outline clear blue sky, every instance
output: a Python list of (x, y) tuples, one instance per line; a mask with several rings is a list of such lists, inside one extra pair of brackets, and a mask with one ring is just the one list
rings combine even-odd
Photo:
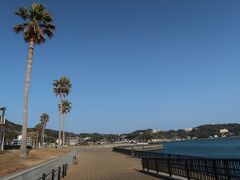
[[(219, 123), (240, 122), (240, 0), (194, 0), (84, 0), (67, 0), (49, 1), (40, 1), (52, 12), (57, 28), (54, 38), (43, 45), (37, 46), (34, 53), (29, 102), (29, 127), (36, 125), (42, 112), (49, 113), (51, 118), (47, 128), (58, 129), (58, 113), (57, 106), (59, 99), (54, 96), (52, 82), (63, 75), (68, 76), (72, 82), (72, 91), (68, 99), (72, 102), (73, 108), (67, 119), (66, 129), (77, 133), (82, 132), (119, 133), (129, 132), (138, 129), (150, 128), (164, 130), (191, 127), (207, 123)], [(11, 28), (21, 20), (13, 14), (20, 4), (29, 6), (32, 1), (11, 1), (0, 0), (0, 36), (1, 84), (0, 105), (6, 106), (8, 119), (17, 123), (22, 123), (23, 95), (28, 44), (24, 43), (22, 35), (15, 35)]]

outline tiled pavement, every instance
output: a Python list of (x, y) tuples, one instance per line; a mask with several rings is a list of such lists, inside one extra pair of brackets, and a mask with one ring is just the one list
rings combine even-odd
[(68, 173), (64, 180), (158, 180), (160, 179), (140, 172), (137, 170), (141, 170), (141, 165), (139, 159), (133, 158), (111, 151), (111, 148), (100, 148), (95, 150), (80, 152), (79, 157), (79, 162), (77, 165), (73, 165), (68, 172)]

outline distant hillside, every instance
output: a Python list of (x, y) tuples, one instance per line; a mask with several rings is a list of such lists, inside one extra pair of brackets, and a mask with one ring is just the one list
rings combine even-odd
[(125, 135), (127, 139), (132, 139), (140, 141), (145, 141), (153, 139), (178, 139), (199, 138), (208, 138), (212, 136), (213, 137), (214, 135), (221, 136), (220, 129), (228, 129), (229, 132), (224, 135), (229, 136), (240, 136), (240, 124), (234, 123), (230, 123), (232, 124), (212, 124), (202, 125), (194, 128), (186, 129), (187, 130), (183, 129), (164, 131), (158, 131), (150, 129), (144, 130), (140, 130), (127, 134), (123, 134)]
[(93, 134), (87, 133), (80, 133), (79, 137), (84, 139), (85, 138), (90, 138), (89, 141), (95, 142), (100, 141), (105, 139), (105, 141), (111, 142), (118, 141), (120, 137), (119, 135), (113, 134), (107, 134), (91, 133)]
[(240, 136), (240, 124), (235, 123), (231, 123), (229, 124), (214, 124), (202, 125), (195, 128), (194, 127), (192, 131), (190, 131), (190, 135), (193, 136), (200, 138), (206, 138), (210, 136), (217, 135), (221, 135), (220, 133), (220, 129), (228, 129), (229, 131), (229, 135), (234, 136)]
[(11, 122), (7, 120), (6, 119), (5, 130), (5, 135), (6, 139), (12, 139), (17, 137), (17, 134), (18, 136), (21, 132), (21, 127), (23, 127), (19, 125)]
[(152, 129), (148, 129), (144, 130), (138, 130), (128, 134), (124, 134), (121, 136), (126, 136), (127, 139), (142, 140), (149, 140), (155, 138), (155, 135)]
[[(22, 126), (14, 123), (7, 120), (6, 119), (5, 132), (5, 136), (6, 140), (16, 139), (18, 135), (22, 134), (21, 133)], [(57, 130), (47, 129), (45, 131), (46, 138), (46, 142), (54, 142), (58, 137), (58, 132)], [(32, 137), (36, 137), (36, 128), (28, 128), (28, 135)], [(77, 134), (69, 132), (66, 132), (66, 136), (78, 136)]]
[[(211, 124), (203, 125), (193, 128), (187, 129), (183, 129), (164, 131), (158, 131), (151, 129), (142, 130), (138, 130), (133, 132), (119, 135), (113, 134), (85, 133), (77, 134), (69, 132), (66, 132), (66, 137), (70, 136), (73, 137), (78, 136), (83, 139), (87, 139), (87, 141), (95, 142), (103, 140), (112, 142), (117, 141), (124, 139), (140, 141), (147, 141), (153, 139), (168, 139), (172, 140), (177, 139), (208, 138), (215, 135), (221, 136), (220, 129), (228, 129), (229, 133), (226, 133), (227, 136), (240, 136), (240, 124), (234, 123), (229, 124)], [(6, 139), (12, 139), (17, 137), (17, 135), (21, 134), (21, 125), (16, 124), (6, 120)], [(54, 142), (58, 137), (58, 130), (47, 129), (45, 130), (46, 138), (46, 142)], [(36, 128), (28, 128), (28, 136), (36, 137)]]

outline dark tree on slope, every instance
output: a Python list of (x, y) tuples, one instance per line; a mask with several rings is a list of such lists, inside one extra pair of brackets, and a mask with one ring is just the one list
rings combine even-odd
[(40, 118), (41, 123), (42, 127), (41, 140), (42, 147), (44, 144), (44, 136), (46, 125), (49, 120), (49, 115), (47, 113), (43, 113)]

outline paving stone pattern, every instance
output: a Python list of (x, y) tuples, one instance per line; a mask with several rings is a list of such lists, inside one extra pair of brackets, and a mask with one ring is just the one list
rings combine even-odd
[(140, 172), (138, 171), (141, 170), (141, 164), (140, 159), (132, 158), (128, 156), (111, 151), (111, 148), (97, 148), (97, 149), (81, 152), (80, 153), (78, 158), (80, 162), (76, 165), (73, 165), (69, 170), (67, 176), (63, 180), (158, 180), (160, 179)]

